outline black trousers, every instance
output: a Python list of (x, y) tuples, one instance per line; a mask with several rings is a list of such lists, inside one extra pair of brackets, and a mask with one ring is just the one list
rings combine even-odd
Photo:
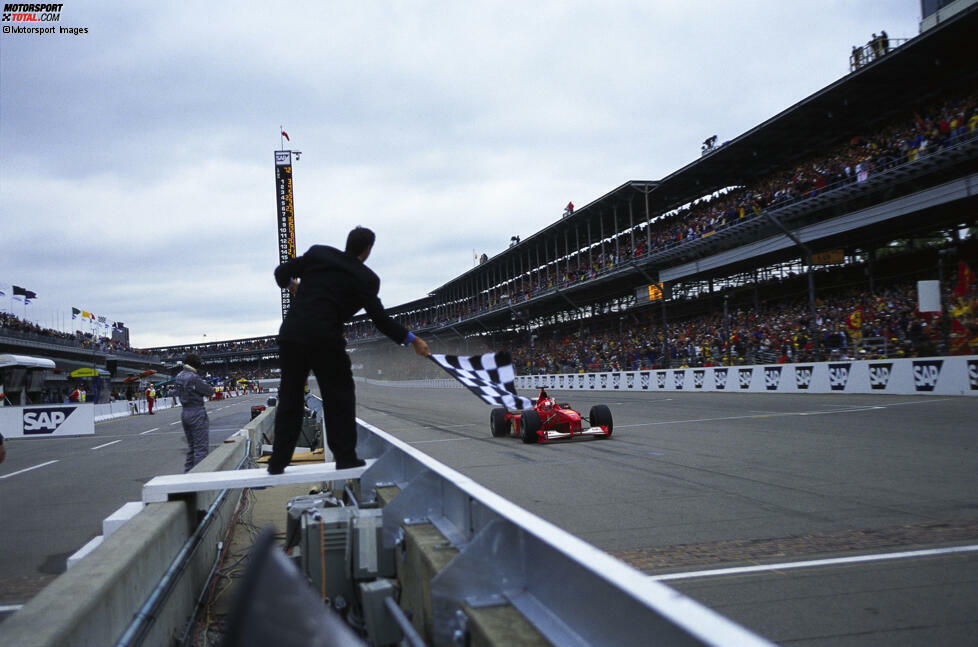
[(337, 462), (347, 462), (356, 459), (357, 433), (355, 419), (356, 399), (350, 359), (345, 350), (345, 343), (342, 339), (335, 342), (311, 344), (280, 340), (279, 347), (281, 367), (281, 377), (276, 412), (273, 451), (268, 464), (270, 470), (279, 471), (290, 463), (301, 429), (304, 409), (304, 389), (310, 370), (316, 376), (323, 398), (325, 423), (327, 429), (326, 442)]

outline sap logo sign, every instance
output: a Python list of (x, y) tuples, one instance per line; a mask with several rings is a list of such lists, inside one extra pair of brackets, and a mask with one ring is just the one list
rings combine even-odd
[(635, 374), (631, 373), (627, 375), (626, 382), (626, 389), (633, 389), (635, 385)]
[(869, 375), (870, 385), (872, 389), (881, 390), (886, 388), (891, 375), (892, 363), (885, 363), (881, 364), (873, 364), (869, 365)]
[(739, 369), (739, 385), (741, 389), (749, 389), (753, 374), (753, 369)]
[(674, 388), (678, 390), (682, 390), (685, 379), (685, 370), (676, 370), (673, 375), (674, 381)]
[(764, 369), (765, 373), (765, 388), (768, 390), (777, 390), (780, 382), (781, 372), (782, 367), (767, 367)]
[(933, 391), (938, 381), (941, 368), (944, 360), (931, 360), (929, 361), (913, 361), (913, 368), (914, 383), (916, 391)]
[(727, 369), (714, 369), (715, 388), (719, 390), (724, 390), (727, 378)]
[(813, 366), (796, 366), (795, 371), (796, 385), (798, 389), (806, 390), (810, 386), (813, 373)]
[(968, 374), (970, 386), (971, 390), (978, 390), (978, 361), (974, 360), (968, 360)]
[(650, 385), (650, 373), (644, 370), (641, 374), (641, 385), (642, 389), (648, 389)]
[(703, 389), (705, 375), (705, 371), (701, 370), (697, 370), (693, 372), (693, 376), (694, 388), (699, 389)]
[(27, 435), (50, 434), (54, 433), (75, 410), (75, 407), (64, 407), (62, 408), (25, 409), (23, 413), (23, 433)]
[(603, 373), (600, 377), (600, 387), (603, 389), (607, 388), (608, 382), (608, 375)]
[(613, 375), (613, 388), (615, 389), (619, 389), (620, 387), (620, 380), (621, 376), (618, 372)]
[(657, 372), (657, 387), (663, 390), (666, 386), (667, 374), (665, 371)]
[(829, 382), (831, 390), (844, 390), (848, 381), (850, 369), (850, 363), (846, 363), (842, 364), (829, 364)]

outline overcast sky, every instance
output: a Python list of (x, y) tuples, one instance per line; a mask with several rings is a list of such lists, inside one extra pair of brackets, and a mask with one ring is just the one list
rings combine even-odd
[[(349, 228), (361, 223), (379, 234), (369, 265), (381, 276), (381, 298), (388, 307), (420, 298), (473, 266), (473, 252), (492, 256), (505, 249), (512, 234), (527, 237), (558, 218), (569, 199), (580, 207), (628, 180), (657, 180), (699, 157), (702, 140), (716, 133), (721, 142), (735, 137), (848, 73), (849, 51), (884, 28), (892, 39), (916, 36), (920, 17), (919, 0), (839, 0), (512, 2), (127, 2), (65, 0), (59, 22), (31, 25), (87, 28), (82, 34), (0, 34), (0, 292), (0, 307), (50, 327), (73, 330), (72, 306), (127, 324), (135, 347), (276, 334), (281, 317), (279, 293), (271, 274), (278, 261), (273, 158), (282, 124), (303, 158), (293, 167), (297, 250), (319, 243), (342, 247)], [(29, 305), (9, 301), (11, 284), (35, 291), (39, 297)]]

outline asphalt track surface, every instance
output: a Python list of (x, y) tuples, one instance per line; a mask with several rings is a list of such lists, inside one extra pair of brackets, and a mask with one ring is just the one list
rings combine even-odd
[[(531, 511), (634, 566), (649, 577), (674, 578), (664, 582), (777, 643), (791, 645), (978, 645), (978, 399), (940, 397), (668, 393), (664, 394), (557, 392), (553, 395), (586, 413), (594, 403), (610, 404), (615, 417), (614, 437), (525, 446), (516, 438), (491, 438), (488, 427), (488, 407), (462, 389), (384, 388), (358, 384), (358, 417), (397, 436)], [(101, 521), (127, 501), (140, 500), (142, 484), (154, 475), (181, 472), (186, 448), (177, 409), (97, 424), (95, 436), (9, 441), (7, 462), (0, 466), (0, 620), (64, 570), (67, 557), (101, 532)], [(209, 404), (212, 447), (247, 423), (251, 405), (265, 402), (265, 394)], [(747, 572), (713, 572), (746, 565), (758, 569)]]
[[(488, 425), (489, 407), (462, 389), (383, 388), (358, 383), (358, 417), (397, 436), (516, 503), (641, 570), (688, 595), (776, 643), (792, 645), (978, 645), (978, 399), (922, 396), (552, 392), (585, 414), (593, 404), (609, 404), (616, 424), (611, 439), (588, 438), (527, 446), (516, 438), (491, 438)], [(753, 571), (722, 571), (747, 566)]]
[[(94, 436), (11, 439), (7, 441), (7, 457), (0, 470), (0, 622), (66, 569), (67, 558), (96, 536), (102, 534), (102, 521), (128, 501), (141, 501), (142, 485), (155, 475), (182, 473), (187, 445), (180, 421), (180, 407), (157, 411), (152, 415), (141, 415), (96, 423)], [(232, 399), (208, 402), (207, 407), (210, 424), (210, 444), (213, 448), (250, 421), (250, 405), (266, 403), (267, 395), (254, 394)]]

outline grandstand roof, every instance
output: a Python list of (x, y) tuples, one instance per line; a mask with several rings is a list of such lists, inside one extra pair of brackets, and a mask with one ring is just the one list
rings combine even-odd
[(710, 153), (665, 177), (650, 198), (653, 208), (659, 211), (670, 210), (703, 196), (705, 192), (767, 176), (826, 146), (864, 132), (912, 106), (978, 79), (978, 38), (978, 6), (973, 6), (938, 27), (911, 39), (882, 58), (875, 60), (779, 113)]

